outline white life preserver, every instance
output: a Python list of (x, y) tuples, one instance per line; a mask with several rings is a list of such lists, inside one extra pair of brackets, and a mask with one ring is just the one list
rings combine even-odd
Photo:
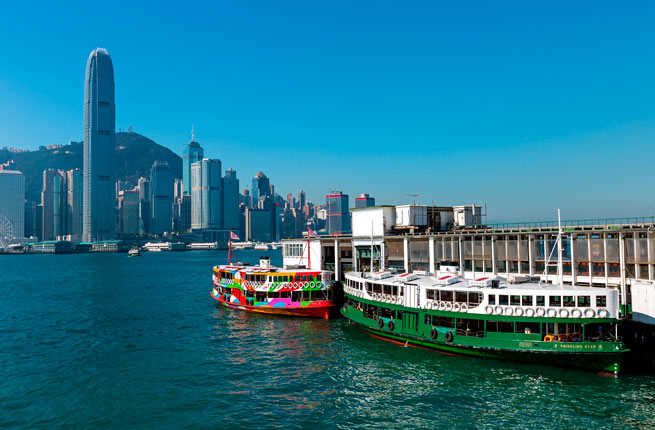
[(530, 308), (529, 308), (525, 310), (525, 316), (531, 318), (534, 316), (534, 309)]
[(585, 317), (590, 318), (591, 318), (595, 317), (595, 313), (596, 314), (594, 310), (590, 308), (589, 308), (584, 311), (584, 313)]
[(488, 314), (492, 314), (494, 309), (493, 308), (491, 305), (487, 305), (485, 308), (486, 313)]
[(538, 317), (542, 317), (545, 316), (546, 311), (545, 310), (543, 307), (540, 307), (536, 309), (535, 313)]
[(571, 314), (573, 318), (580, 318), (582, 315), (582, 313), (579, 308), (578, 310), (577, 308), (571, 311)]
[(597, 311), (599, 318), (607, 318), (609, 316), (609, 312), (605, 309), (601, 309)]
[(567, 317), (569, 316), (569, 312), (568, 309), (560, 309), (559, 313), (560, 317)]
[(503, 314), (508, 316), (513, 314), (513, 308), (509, 307), (505, 307)]
[(456, 311), (460, 311), (461, 306), (459, 302), (458, 304), (457, 302), (453, 304), (453, 310)]
[(547, 315), (550, 317), (556, 317), (557, 315), (557, 310), (552, 308), (549, 308), (547, 311)]
[(445, 302), (445, 306), (446, 310), (450, 311), (451, 309), (452, 311), (453, 306), (452, 302)]
[(468, 308), (468, 307), (466, 303), (462, 303), (460, 307), (460, 310), (464, 312), (466, 312)]
[(522, 316), (524, 312), (522, 308), (519, 307), (514, 310), (514, 315), (518, 316)]
[(502, 314), (503, 309), (502, 308), (501, 306), (497, 305), (494, 310), (495, 310), (495, 314)]
[(438, 307), (440, 310), (444, 310), (445, 308), (445, 302), (441, 301), (440, 301), (438, 305)]

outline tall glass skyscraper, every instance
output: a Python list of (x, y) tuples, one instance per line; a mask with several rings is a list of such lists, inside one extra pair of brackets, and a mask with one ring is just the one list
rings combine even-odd
[(21, 239), (24, 237), (25, 191), (25, 177), (21, 172), (17, 171), (0, 169), (0, 202), (0, 244), (4, 241), (10, 243), (15, 239)]
[(239, 193), (239, 181), (236, 174), (236, 171), (232, 169), (227, 169), (223, 178), (223, 228), (237, 232), (240, 228), (240, 224)]
[(327, 228), (328, 234), (340, 235), (341, 234), (348, 234), (351, 232), (351, 228), (349, 206), (349, 196), (339, 191), (336, 191), (326, 195), (327, 217)]
[(115, 148), (115, 111), (113, 66), (108, 51), (102, 48), (97, 48), (91, 52), (87, 61), (84, 94), (84, 135), (83, 158), (83, 241), (96, 241), (110, 239), (115, 236), (115, 219), (114, 215), (115, 193), (113, 170), (113, 159)]
[(174, 178), (173, 174), (167, 162), (163, 161), (155, 161), (151, 169), (150, 183), (151, 197), (150, 199), (152, 211), (150, 230), (151, 233), (159, 234), (172, 231)]
[(191, 194), (192, 185), (191, 172), (191, 165), (196, 162), (204, 160), (204, 152), (199, 143), (194, 140), (194, 136), (192, 131), (192, 140), (185, 146), (183, 154), (183, 188), (184, 194)]

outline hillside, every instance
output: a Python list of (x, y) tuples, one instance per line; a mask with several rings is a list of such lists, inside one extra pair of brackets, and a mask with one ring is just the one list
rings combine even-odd
[[(117, 132), (116, 137), (116, 144), (115, 171), (118, 179), (135, 183), (140, 176), (149, 176), (150, 169), (154, 161), (158, 160), (167, 161), (171, 167), (175, 177), (182, 177), (182, 161), (180, 157), (169, 149), (156, 143), (148, 138), (133, 132)], [(32, 201), (39, 201), (42, 184), (42, 171), (49, 168), (68, 170), (75, 168), (82, 168), (82, 162), (83, 146), (81, 142), (71, 142), (71, 144), (49, 149), (42, 148), (36, 151), (20, 152), (12, 152), (0, 149), (0, 164), (9, 160), (15, 160), (14, 168), (23, 172), (26, 177), (26, 199)]]

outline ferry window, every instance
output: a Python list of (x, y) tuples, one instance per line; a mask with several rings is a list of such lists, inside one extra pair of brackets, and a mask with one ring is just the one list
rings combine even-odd
[(495, 294), (492, 294), (488, 295), (488, 301), (489, 305), (495, 305), (496, 303), (496, 296)]
[(452, 302), (453, 298), (453, 292), (451, 291), (441, 291), (440, 297), (441, 301)]
[(599, 307), (606, 307), (607, 305), (607, 300), (606, 296), (596, 296), (596, 306)]
[(499, 295), (499, 302), (498, 300), (499, 305), (508, 305), (509, 301), (508, 300), (508, 296), (506, 295)]
[(539, 323), (531, 322), (517, 322), (516, 325), (516, 333), (531, 334), (540, 334), (540, 325)]
[(471, 306), (476, 306), (482, 301), (482, 297), (483, 297), (482, 293), (474, 292), (476, 293), (469, 293), (468, 296), (468, 305)]
[(465, 292), (455, 292), (455, 301), (461, 303), (466, 303), (467, 301), (467, 293)]
[(545, 306), (545, 297), (543, 296), (536, 296), (536, 306)]
[(430, 300), (434, 300), (435, 298), (435, 291), (433, 290), (427, 290), (426, 293), (426, 298)]
[(514, 333), (514, 322), (505, 322), (491, 321), (487, 321), (487, 331), (495, 332), (499, 332)]
[(521, 303), (521, 297), (518, 295), (511, 295), (510, 298), (510, 305), (515, 306), (519, 306)]
[(533, 306), (533, 297), (531, 296), (522, 296), (521, 303), (524, 306)]
[(438, 326), (449, 328), (455, 327), (454, 326), (454, 319), (452, 318), (440, 317), (435, 317), (437, 316), (433, 317), (433, 325)]
[(591, 303), (590, 298), (590, 296), (578, 296), (577, 299), (577, 303), (578, 307), (590, 307)]
[(561, 296), (549, 296), (549, 306), (555, 306), (557, 307), (561, 306)]
[(563, 299), (563, 306), (566, 307), (574, 307), (575, 305), (575, 301), (573, 296), (564, 296)]

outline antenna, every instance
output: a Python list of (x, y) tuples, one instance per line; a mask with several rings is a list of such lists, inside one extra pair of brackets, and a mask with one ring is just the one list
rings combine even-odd
[(191, 140), (192, 142), (195, 141), (195, 133), (194, 126), (192, 123), (191, 136)]
[(417, 201), (421, 194), (415, 193), (409, 193), (408, 196), (413, 197), (413, 201), (412, 205), (416, 206), (417, 205)]

